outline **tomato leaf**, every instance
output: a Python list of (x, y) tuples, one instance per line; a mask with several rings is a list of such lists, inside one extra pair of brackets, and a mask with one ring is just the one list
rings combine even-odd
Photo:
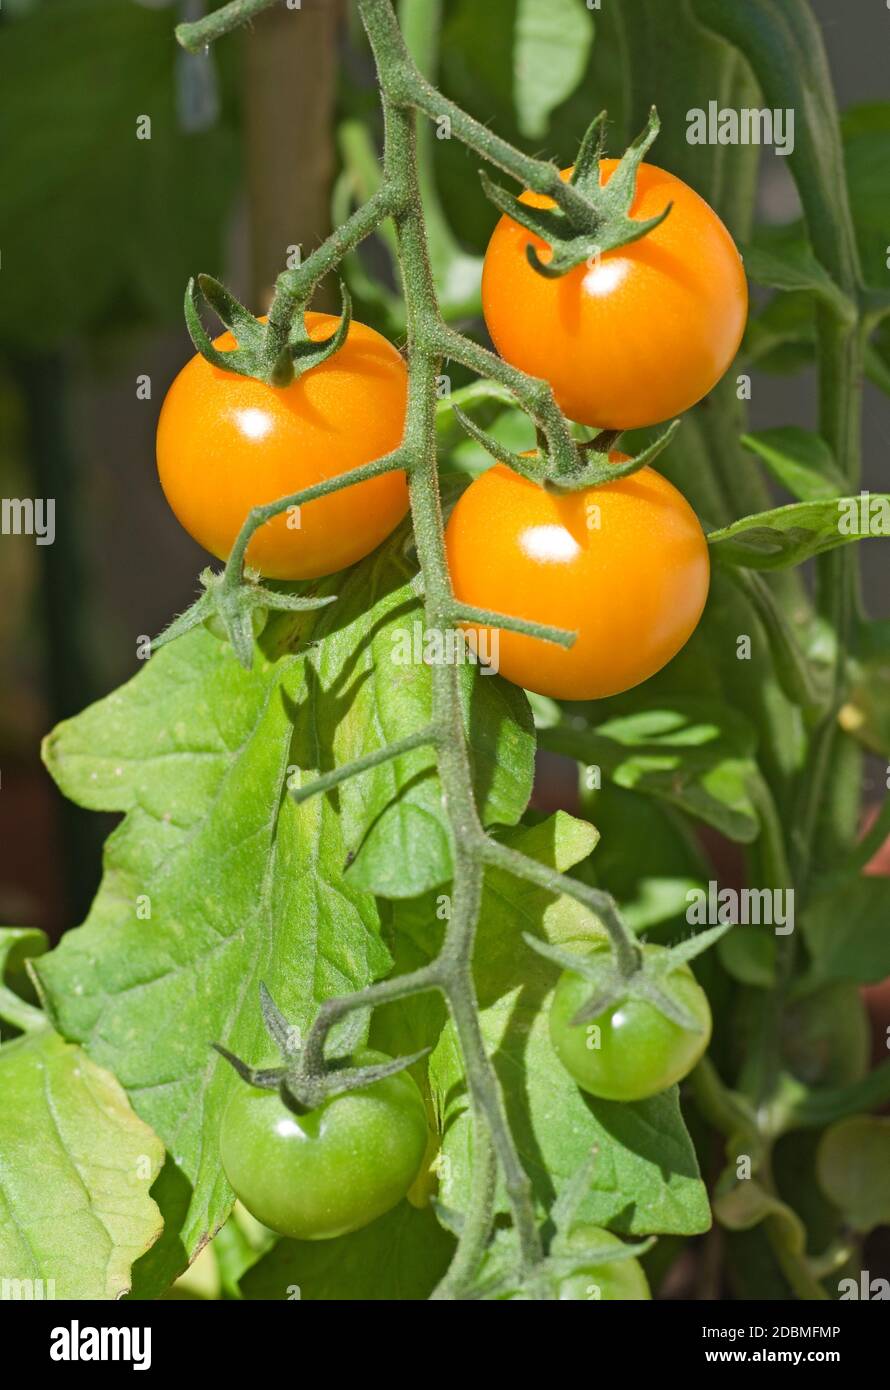
[(628, 711), (585, 726), (578, 716), (540, 733), (542, 746), (596, 768), (620, 786), (663, 799), (739, 841), (750, 842), (759, 833), (759, 822), (747, 788), (754, 771), (754, 734), (744, 717), (726, 706), (698, 698), (666, 696), (660, 699), (640, 696), (629, 704)]
[(33, 928), (0, 928), (0, 1021), (11, 1024), (15, 1028), (26, 1031), (42, 1025), (44, 1021), (41, 1011), (33, 1006), (22, 994), (34, 991), (24, 975), (27, 959), (44, 953), (48, 946), (48, 939), (43, 931)]
[(855, 1231), (865, 1233), (878, 1226), (890, 1224), (890, 1118), (862, 1115), (843, 1120), (830, 1127), (821, 1138), (817, 1158), (817, 1171), (820, 1185), (826, 1194), (844, 1214), (846, 1221)]
[(865, 282), (882, 289), (887, 288), (887, 227), (890, 216), (890, 196), (883, 173), (890, 159), (890, 102), (870, 102), (857, 105), (843, 114), (841, 125), (844, 146), (847, 183)]
[(114, 1300), (130, 1287), (130, 1266), (159, 1236), (163, 1221), (148, 1191), (163, 1161), (163, 1147), (155, 1134), (133, 1111), (117, 1081), (88, 1058), (80, 1048), (67, 1044), (47, 1027), (0, 1047), (0, 1171), (3, 1177), (0, 1207), (0, 1265), (4, 1282), (22, 1280), (27, 1292), (4, 1292), (4, 1297)]
[(863, 984), (875, 983), (890, 975), (890, 934), (886, 929), (890, 916), (890, 879), (855, 875), (825, 885), (808, 903), (803, 913), (802, 929), (812, 957), (811, 981), (848, 980)]
[[(128, 1088), (136, 1110), (160, 1133), (193, 1193), (179, 1238), (188, 1257), (225, 1217), (232, 1202), (215, 1143), (221, 1111), (237, 1078), (209, 1046), (219, 1042), (252, 1064), (262, 1064), (269, 1050), (258, 997), (262, 979), (291, 1023), (305, 1031), (323, 999), (368, 984), (391, 966), (376, 906), (366, 888), (418, 891), (448, 877), (452, 869), (439, 788), (431, 757), (421, 749), (297, 806), (286, 791), (297, 770), (301, 782), (422, 726), (429, 720), (430, 672), (424, 664), (394, 662), (394, 633), (412, 630), (420, 608), (399, 536), (365, 562), (327, 582), (340, 596), (322, 615), (282, 613), (269, 620), (251, 673), (240, 667), (229, 647), (200, 628), (162, 649), (129, 684), (58, 728), (46, 743), (47, 764), (64, 792), (87, 807), (125, 813), (107, 845), (104, 880), (86, 922), (33, 968), (59, 1030), (79, 1041)], [(531, 788), (534, 739), (523, 694), (467, 666), (460, 673), (476, 768), (478, 802), (488, 820), (519, 818)]]
[(816, 556), (853, 541), (890, 535), (890, 493), (864, 493), (857, 496), (839, 497), (796, 503), (745, 517), (707, 535), (712, 557), (716, 564), (768, 570), (798, 565)]
[(188, 1266), (192, 1253), (184, 1244), (184, 1233), (189, 1223), (192, 1192), (191, 1184), (168, 1153), (150, 1194), (162, 1213), (163, 1230), (159, 1238), (133, 1265), (131, 1291), (124, 1297), (135, 1300), (154, 1300), (160, 1298)]
[(761, 242), (749, 246), (744, 253), (745, 270), (751, 278), (761, 285), (789, 291), (802, 290), (832, 307), (839, 317), (849, 322), (855, 321), (856, 306), (835, 283), (823, 266), (819, 264), (801, 229), (800, 238), (784, 235), (780, 238), (762, 236)]
[(158, 1131), (194, 1190), (182, 1240), (189, 1256), (228, 1212), (232, 1196), (221, 1171), (214, 1137), (235, 1073), (209, 1049), (219, 1041), (252, 1062), (263, 1061), (268, 1051), (257, 988), (262, 978), (295, 1025), (307, 1028), (321, 998), (366, 983), (389, 966), (372, 901), (343, 883), (344, 846), (338, 817), (326, 799), (296, 807), (285, 793), (290, 762), (310, 764), (342, 716), (333, 702), (318, 700), (319, 724), (307, 710), (295, 726), (294, 711), (306, 692), (306, 659), (286, 655), (244, 673), (228, 646), (198, 629), (155, 655), (132, 682), (57, 729), (47, 743), (47, 763), (63, 790), (88, 806), (126, 812), (106, 848), (105, 875), (85, 926), (69, 934), (35, 970), (59, 1030), (80, 1041), (125, 1084), (139, 1113)]
[(584, 75), (594, 36), (594, 18), (581, 0), (518, 0), (514, 32), (513, 66), (514, 74), (514, 98), (520, 131), (526, 138), (537, 139), (547, 134), (550, 113), (572, 93)]
[(729, 933), (719, 941), (717, 949), (722, 966), (735, 980), (752, 987), (766, 989), (774, 986), (776, 979), (776, 938), (767, 928), (751, 924), (742, 932), (734, 931)]
[(844, 480), (837, 468), (830, 448), (820, 436), (796, 427), (782, 427), (743, 435), (741, 443), (764, 462), (774, 477), (800, 501), (812, 501), (837, 497), (844, 492)]
[[(806, 1230), (799, 1216), (789, 1205), (765, 1190), (755, 1178), (736, 1182), (728, 1190), (719, 1192), (714, 1201), (714, 1214), (723, 1226), (731, 1230), (748, 1230), (767, 1220), (773, 1227), (777, 1238), (788, 1252), (798, 1258), (804, 1255), (806, 1244)], [(726, 1173), (735, 1176), (735, 1165), (730, 1165)]]
[(243, 1297), (253, 1300), (356, 1301), (425, 1301), (447, 1269), (455, 1244), (453, 1237), (441, 1228), (430, 1207), (418, 1210), (405, 1200), (387, 1214), (355, 1233), (330, 1240), (307, 1243), (282, 1239), (240, 1280)]

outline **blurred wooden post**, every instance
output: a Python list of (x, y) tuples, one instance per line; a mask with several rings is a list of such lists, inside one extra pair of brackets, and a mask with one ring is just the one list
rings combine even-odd
[[(337, 62), (337, 35), (342, 0), (295, 0), (293, 8), (279, 5), (261, 15), (246, 35), (246, 100), (245, 107), (251, 279), (254, 306), (267, 307), (276, 275), (285, 267), (289, 247), (300, 244), (304, 258), (330, 231), (329, 199), (334, 167), (334, 108)], [(336, 307), (336, 300), (325, 302), (321, 289), (314, 300), (315, 307)]]

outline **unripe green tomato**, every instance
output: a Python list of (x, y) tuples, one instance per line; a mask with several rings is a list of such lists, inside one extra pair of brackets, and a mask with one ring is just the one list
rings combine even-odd
[[(637, 1259), (631, 1258), (626, 1260), (603, 1263), (586, 1267), (560, 1280), (558, 1286), (558, 1299), (576, 1301), (636, 1301), (651, 1300), (651, 1294), (645, 1272)], [(568, 1254), (572, 1248), (621, 1247), (624, 1243), (610, 1231), (591, 1225), (582, 1225), (574, 1229), (563, 1244), (563, 1251)]]
[[(359, 1089), (330, 1098), (314, 1110), (298, 1116), (284, 1104), (277, 1091), (263, 1090), (239, 1082), (223, 1115), (220, 1136), (221, 1161), (230, 1183), (248, 1212), (271, 1229), (294, 1239), (315, 1240), (337, 1237), (363, 1227), (395, 1206), (406, 1194), (419, 1170), (427, 1144), (427, 1122), (423, 1098), (411, 1075), (403, 1071)], [(354, 1054), (354, 1066), (370, 1066), (390, 1060), (380, 1053), (367, 1050)]]
[[(661, 1092), (686, 1076), (705, 1051), (711, 1036), (711, 1012), (706, 995), (685, 963), (675, 968), (660, 981), (663, 992), (686, 1008), (700, 1025), (701, 1032), (686, 1031), (644, 1000), (629, 997), (597, 1017), (577, 1026), (570, 1021), (601, 986), (571, 970), (564, 971), (556, 986), (549, 1014), (550, 1037), (553, 1047), (568, 1072), (581, 1088), (600, 1098), (623, 1101), (641, 1100)], [(612, 961), (608, 948), (598, 948), (584, 958), (588, 964), (602, 964), (604, 982)], [(643, 948), (645, 959), (666, 951), (663, 947), (648, 945)]]

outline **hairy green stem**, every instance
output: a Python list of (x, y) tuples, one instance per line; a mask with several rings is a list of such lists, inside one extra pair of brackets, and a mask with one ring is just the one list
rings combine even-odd
[[(438, 771), (451, 835), (454, 866), (451, 912), (441, 958), (447, 999), (463, 1052), (476, 1126), (484, 1116), (504, 1173), (524, 1266), (533, 1263), (541, 1253), (528, 1181), (515, 1148), (497, 1078), (482, 1039), (471, 967), (481, 899), (483, 871), (480, 850), (484, 837), (475, 802), (469, 752), (462, 719), (457, 665), (437, 662), (432, 668), (432, 722), (438, 731)], [(418, 559), (424, 577), (425, 615), (428, 628), (442, 632), (452, 626), (453, 596), (447, 567), (436, 455), (436, 378), (441, 364), (436, 342), (426, 330), (438, 321), (437, 301), (428, 258), (416, 166), (413, 115), (391, 102), (388, 95), (387, 54), (375, 37), (374, 19), (390, 8), (387, 0), (361, 0), (360, 9), (374, 49), (383, 96), (385, 123), (384, 173), (407, 184), (406, 206), (395, 218), (403, 276), (408, 328), (409, 396), (404, 444), (409, 454), (409, 492)]]
[(435, 744), (437, 738), (436, 729), (428, 727), (379, 748), (370, 753), (338, 767), (313, 779), (310, 783), (290, 791), (291, 799), (298, 804), (339, 785), (344, 781), (400, 756), (419, 747)]
[(316, 499), (355, 484), (404, 467), (406, 461), (401, 447), (388, 455), (300, 490), (290, 495), (251, 509), (235, 541), (226, 564), (223, 582), (228, 589), (236, 589), (242, 581), (245, 553), (254, 534), (261, 526), (286, 510), (300, 507)]
[(325, 1074), (325, 1042), (333, 1026), (351, 1013), (364, 1008), (371, 1008), (417, 994), (443, 988), (441, 973), (435, 961), (417, 970), (385, 979), (352, 994), (332, 997), (323, 1002), (303, 1045), (302, 1055), (303, 1069), (311, 1078), (323, 1078)]
[(550, 456), (556, 477), (570, 478), (581, 470), (580, 455), (565, 418), (556, 403), (550, 385), (542, 380), (530, 377), (490, 351), (466, 337), (440, 320), (431, 325), (435, 343), (442, 356), (451, 359), (510, 390), (546, 436)]
[(489, 838), (484, 845), (483, 852), (487, 863), (535, 884), (554, 894), (563, 894), (575, 898), (600, 918), (609, 936), (620, 972), (626, 978), (636, 972), (642, 960), (641, 948), (619, 912), (612, 896), (603, 890), (594, 888)]
[(498, 136), (446, 98), (425, 78), (408, 52), (391, 4), (363, 8), (359, 0), (362, 16), (375, 55), (384, 54), (387, 67), (387, 98), (391, 103), (413, 108), (434, 120), (447, 122), (451, 133), (464, 144), (535, 192), (549, 196), (583, 225), (590, 219), (590, 205), (578, 190), (561, 179), (557, 166), (551, 162), (538, 160), (526, 155)]
[(175, 31), (176, 39), (182, 47), (193, 53), (199, 53), (208, 45), (251, 20), (264, 10), (270, 8), (281, 0), (232, 0), (228, 4), (197, 21), (179, 24)]
[(310, 297), (315, 287), (349, 252), (353, 250), (397, 210), (398, 198), (393, 183), (385, 182), (377, 191), (324, 241), (297, 269), (284, 271), (277, 278), (274, 298), (269, 310), (267, 352), (269, 359), (273, 362), (287, 343), (295, 309)]
[(458, 602), (451, 605), (451, 617), (453, 621), (482, 624), (535, 637), (567, 649), (573, 646), (577, 633), (551, 626), (533, 623), (527, 620)]
[(459, 1243), (448, 1270), (430, 1297), (432, 1301), (444, 1301), (459, 1297), (462, 1291), (471, 1285), (483, 1259), (490, 1235), (496, 1193), (497, 1171), (497, 1157), (486, 1122), (480, 1114), (473, 1117), (473, 1148), (472, 1189), (461, 1229)]

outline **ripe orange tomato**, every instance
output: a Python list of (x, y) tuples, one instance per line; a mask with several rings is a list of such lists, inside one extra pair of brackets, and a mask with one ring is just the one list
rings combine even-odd
[[(176, 517), (193, 538), (220, 559), (226, 559), (250, 509), (352, 469), (394, 450), (402, 439), (407, 397), (407, 370), (395, 347), (374, 330), (353, 320), (344, 344), (334, 355), (283, 389), (218, 369), (197, 353), (182, 369), (170, 387), (161, 410), (157, 435), (157, 461), (162, 488)], [(312, 578), (336, 572), (367, 555), (397, 526), (409, 508), (405, 472), (395, 471), (312, 501), (295, 513), (277, 516), (254, 533), (245, 560), (267, 577), (278, 579)], [(306, 313), (307, 332), (314, 341), (330, 336), (339, 321), (327, 314)], [(223, 352), (237, 345), (228, 331), (214, 341)]]
[[(530, 242), (544, 263), (552, 257), (550, 246), (506, 215), (497, 223), (486, 252), (482, 282), (483, 315), (496, 348), (506, 360), (527, 373), (551, 382), (559, 407), (573, 420), (602, 428), (628, 429), (664, 420), (690, 408), (722, 378), (737, 351), (747, 316), (747, 285), (740, 256), (725, 226), (704, 200), (681, 180), (653, 165), (641, 163), (630, 215), (638, 221), (656, 215), (673, 200), (668, 218), (639, 240), (603, 254), (596, 265), (583, 264), (559, 278), (547, 279), (529, 265), (525, 249)], [(553, 207), (552, 200), (526, 191), (520, 200), (538, 207)], [(618, 161), (600, 161), (600, 183), (607, 182)]]
[[(594, 699), (617, 694), (650, 678), (682, 648), (698, 624), (710, 585), (707, 544), (695, 513), (677, 488), (650, 467), (591, 489), (559, 493), (538, 486), (499, 464), (474, 480), (456, 504), (446, 530), (447, 556), (454, 594), (460, 602), (579, 633), (569, 651), (540, 639), (500, 629), (494, 654), (499, 672), (515, 684), (540, 694), (568, 700)], [(612, 452), (611, 462), (622, 462), (626, 456)]]

